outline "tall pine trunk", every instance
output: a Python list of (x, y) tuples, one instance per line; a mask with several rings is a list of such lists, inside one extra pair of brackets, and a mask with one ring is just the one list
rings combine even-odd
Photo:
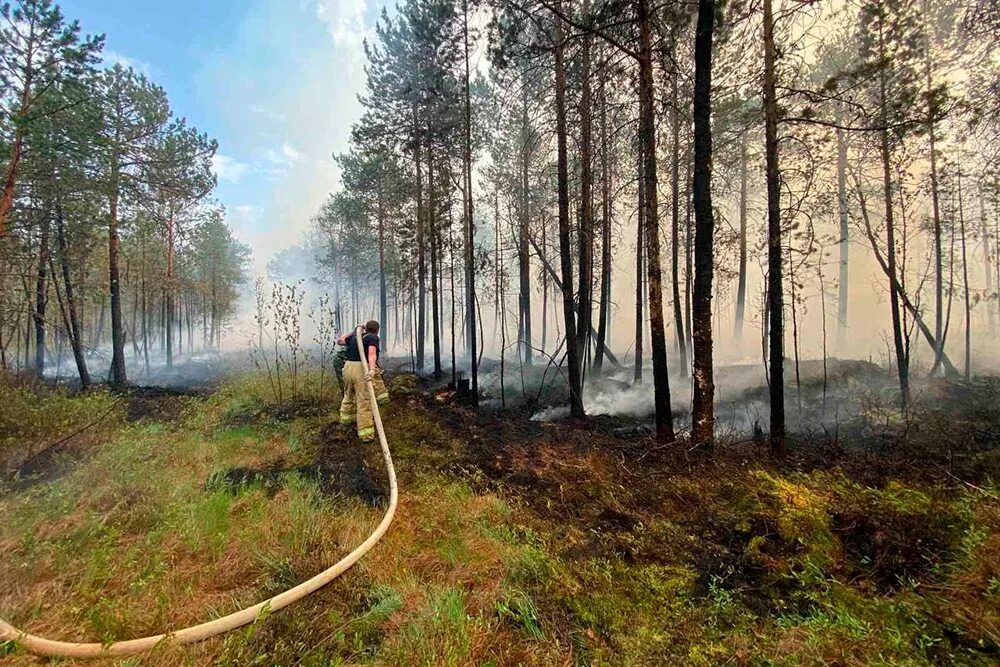
[(92, 384), (83, 348), (82, 331), (75, 293), (72, 282), (65, 227), (61, 205), (56, 203), (56, 229), (60, 260), (66, 297), (66, 308), (69, 320), (69, 327), (70, 341), (82, 388), (86, 390)]
[[(671, 84), (671, 109), (670, 113), (672, 134), (671, 151), (672, 155), (671, 186), (672, 199), (671, 214), (671, 246), (672, 290), (675, 332), (680, 360), (680, 367), (685, 370), (688, 366), (688, 357), (687, 337), (684, 319), (684, 305), (681, 297), (680, 258), (680, 146), (681, 118), (679, 108), (680, 101), (678, 91), (678, 73), (675, 68), (670, 74)], [(672, 31), (670, 46), (672, 63), (676, 56), (675, 38)]]
[(776, 98), (774, 24), (771, 0), (763, 0), (764, 40), (765, 65), (764, 72), (765, 158), (767, 195), (768, 239), (768, 274), (767, 301), (768, 317), (770, 416), (770, 450), (773, 456), (782, 457), (786, 454), (785, 432), (784, 367), (784, 302), (779, 163), (777, 127), (777, 102)]
[(555, 0), (556, 14), (554, 18), (554, 60), (557, 154), (558, 222), (561, 269), (561, 289), (562, 293), (571, 413), (574, 417), (581, 418), (585, 416), (582, 398), (582, 385), (579, 340), (577, 336), (573, 289), (572, 251), (570, 237), (569, 187), (568, 166), (566, 110), (566, 76), (564, 63), (562, 19), (558, 15), (561, 11), (561, 0)]
[(437, 207), (435, 187), (435, 167), (432, 149), (428, 147), (428, 205), (427, 218), (430, 236), (431, 285), (433, 361), (434, 365), (433, 376), (437, 379), (441, 378), (443, 374), (441, 359), (440, 328), (439, 295), (439, 277), (438, 273), (439, 249), (437, 226)]
[(958, 167), (957, 178), (958, 214), (959, 219), (961, 240), (961, 256), (963, 276), (964, 308), (965, 319), (964, 338), (965, 347), (964, 370), (964, 375), (967, 382), (971, 380), (971, 301), (967, 255), (967, 240), (966, 225), (964, 213), (961, 166)]
[[(887, 246), (886, 251), (887, 267), (891, 276), (898, 278), (896, 263), (896, 251), (891, 171), (891, 154), (888, 129), (887, 73), (885, 68), (884, 17), (879, 20), (878, 39), (880, 60), (883, 64), (880, 68), (878, 77), (880, 98), (880, 142)], [(910, 403), (909, 374), (903, 339), (904, 335), (901, 321), (898, 283), (896, 279), (890, 279), (890, 303), (894, 345), (901, 395), (901, 404), (904, 410)], [(940, 346), (937, 356), (940, 357)]]
[(173, 274), (174, 262), (174, 222), (173, 209), (171, 204), (167, 222), (166, 272), (164, 288), (166, 305), (166, 364), (169, 369), (173, 364), (173, 335), (172, 328), (174, 316)]
[[(983, 242), (983, 252), (985, 276), (986, 295), (987, 301), (993, 297), (994, 289), (994, 281), (993, 258), (991, 253), (990, 238), (987, 220), (986, 207), (986, 200), (980, 183), (978, 194), (980, 209), (980, 232)], [(994, 307), (988, 307), (988, 333), (993, 336), (996, 332), (996, 313)]]
[(654, 388), (655, 421), (658, 441), (672, 443), (675, 439), (670, 393), (662, 297), (662, 275), (660, 251), (658, 208), (656, 142), (652, 56), (652, 18), (649, 0), (638, 0), (638, 12), (640, 39), (639, 55), (640, 141), (643, 164), (643, 179), (641, 185), (645, 192), (645, 232), (651, 348)]
[(839, 229), (839, 254), (838, 319), (837, 344), (839, 355), (844, 356), (847, 339), (849, 308), (849, 245), (850, 237), (849, 218), (846, 187), (847, 157), (848, 146), (845, 131), (839, 128), (836, 132), (838, 156), (837, 163), (837, 174)]
[(644, 266), (643, 260), (645, 248), (644, 237), (645, 221), (645, 200), (643, 152), (640, 146), (637, 152), (637, 217), (636, 240), (635, 275), (636, 282), (635, 289), (635, 357), (633, 378), (635, 382), (641, 382), (643, 378), (644, 306), (643, 283), (642, 279)]
[(472, 187), (472, 161), (470, 71), (469, 20), (468, 0), (463, 0), (463, 30), (465, 75), (464, 86), (464, 135), (463, 158), (466, 183), (466, 227), (467, 231), (466, 248), (466, 289), (468, 320), (472, 398), (473, 405), (479, 405), (475, 284), (474, 247), (475, 228), (474, 223), (474, 203)]
[[(577, 294), (577, 349), (582, 358), (586, 355), (592, 323), (593, 249), (593, 172), (591, 66), (592, 35), (587, 31), (582, 37), (580, 72), (582, 86), (579, 109), (580, 117), (580, 162), (581, 166), (580, 179), (581, 190), (579, 228), (577, 236), (579, 279)], [(583, 21), (589, 21), (590, 0), (583, 0)]]
[(46, 335), (46, 313), (48, 297), (48, 273), (50, 261), (50, 245), (49, 241), (51, 220), (50, 219), (51, 211), (47, 210), (42, 218), (39, 242), (39, 254), (36, 278), (34, 325), (35, 325), (35, 359), (34, 368), (39, 377), (43, 376), (45, 363)]
[(521, 141), (521, 159), (518, 249), (519, 273), (519, 310), (521, 323), (520, 332), (521, 336), (522, 358), (526, 366), (531, 366), (533, 357), (532, 342), (532, 320), (531, 313), (529, 243), (530, 202), (529, 189), (530, 129), (528, 118), (528, 93), (526, 76), (522, 76)]
[(120, 388), (127, 383), (127, 378), (124, 354), (125, 335), (123, 327), (122, 306), (122, 293), (119, 268), (120, 242), (118, 227), (119, 185), (120, 161), (116, 152), (112, 157), (112, 172), (110, 198), (110, 211), (108, 229), (109, 267), (109, 281), (111, 306), (112, 348), (111, 382), (113, 387)]
[(601, 274), (600, 309), (594, 370), (599, 376), (603, 369), (604, 347), (608, 342), (608, 327), (610, 316), (611, 274), (612, 265), (611, 258), (611, 228), (612, 206), (610, 190), (611, 169), (608, 142), (606, 74), (601, 77), (599, 96), (600, 100), (601, 166), (602, 164), (601, 185), (602, 223), (601, 230)]
[(714, 218), (712, 206), (711, 183), (712, 156), (711, 107), (712, 46), (715, 17), (715, 0), (699, 0), (695, 48), (695, 77), (693, 110), (695, 147), (694, 156), (693, 202), (696, 220), (694, 256), (695, 268), (692, 316), (694, 352), (693, 371), (692, 439), (695, 445), (711, 446), (714, 440), (714, 392), (712, 314), (711, 308), (714, 265)]
[(740, 178), (739, 221), (739, 261), (734, 332), (734, 341), (739, 345), (741, 341), (745, 317), (745, 309), (747, 289), (747, 220), (748, 198), (748, 169), (747, 142), (745, 134), (741, 140), (740, 151)]
[(420, 130), (416, 103), (413, 112), (416, 139), (415, 144), (416, 192), (416, 225), (418, 301), (417, 312), (417, 328), (415, 337), (416, 355), (416, 372), (422, 372), (424, 368), (424, 346), (426, 327), (426, 284), (425, 243), (422, 165), (422, 138)]
[(383, 167), (380, 159), (377, 189), (378, 243), (379, 269), (379, 319), (383, 333), (380, 343), (382, 353), (387, 355), (391, 330), (388, 325), (387, 286), (385, 264), (385, 243), (386, 219), (383, 184)]

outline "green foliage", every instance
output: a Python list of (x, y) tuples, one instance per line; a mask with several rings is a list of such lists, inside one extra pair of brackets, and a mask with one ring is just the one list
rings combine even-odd
[(51, 390), (14, 384), (0, 376), (0, 391), (4, 392), (0, 404), (0, 465), (15, 466), (46, 448), (55, 446), (79, 433), (80, 437), (89, 440), (119, 425), (121, 418), (120, 400), (105, 392), (92, 392), (82, 396), (75, 396), (63, 390)]

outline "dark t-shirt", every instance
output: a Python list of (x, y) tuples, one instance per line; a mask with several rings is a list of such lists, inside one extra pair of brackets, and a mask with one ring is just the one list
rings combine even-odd
[[(378, 359), (380, 354), (379, 337), (377, 334), (366, 333), (362, 340), (366, 356), (368, 356), (370, 348), (374, 348), (376, 352), (376, 359)], [(347, 351), (347, 361), (361, 361), (358, 352), (356, 340), (356, 334), (352, 333), (345, 340)]]

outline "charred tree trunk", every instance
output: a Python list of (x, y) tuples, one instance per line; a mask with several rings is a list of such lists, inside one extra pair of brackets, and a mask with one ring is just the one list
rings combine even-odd
[[(680, 143), (681, 121), (679, 107), (680, 101), (678, 91), (678, 71), (671, 71), (671, 119), (672, 139), (671, 150), (672, 154), (671, 189), (672, 195), (671, 218), (671, 248), (672, 290), (675, 332), (681, 368), (685, 370), (688, 366), (687, 350), (687, 337), (684, 319), (684, 309), (680, 286), (681, 278), (679, 262), (680, 258)], [(670, 46), (672, 53), (671, 62), (676, 48), (672, 33)]]
[(521, 189), (520, 196), (518, 251), (519, 271), (519, 297), (520, 309), (522, 358), (526, 366), (531, 366), (533, 357), (532, 342), (532, 322), (531, 313), (529, 243), (530, 200), (528, 179), (530, 152), (530, 129), (528, 121), (528, 94), (526, 77), (522, 77), (521, 139), (522, 143), (520, 185)]
[(81, 383), (81, 387), (85, 390), (91, 386), (91, 380), (83, 347), (82, 330), (72, 281), (65, 228), (61, 205), (57, 203), (55, 211), (56, 215), (56, 229), (66, 300), (66, 308), (69, 321), (70, 342)]
[(432, 337), (434, 368), (433, 373), (434, 378), (439, 379), (443, 374), (441, 359), (438, 264), (439, 260), (439, 248), (437, 228), (437, 207), (435, 185), (435, 173), (433, 153), (429, 148), (428, 153), (428, 206), (427, 217), (430, 236), (431, 284), (432, 316)]
[(109, 233), (109, 281), (111, 306), (112, 348), (111, 382), (113, 387), (121, 389), (127, 382), (127, 378), (124, 354), (125, 336), (123, 327), (122, 306), (122, 292), (119, 271), (120, 242), (118, 228), (119, 184), (120, 163), (116, 153), (112, 158), (112, 172), (110, 198)]
[(784, 323), (783, 316), (784, 302), (781, 217), (780, 206), (780, 182), (777, 129), (777, 102), (776, 98), (774, 24), (771, 0), (764, 0), (763, 6), (765, 67), (764, 82), (765, 145), (768, 229), (768, 291), (767, 304), (768, 310), (770, 418), (770, 452), (777, 457), (783, 457), (786, 452), (785, 432), (784, 367)]
[(379, 316), (383, 334), (380, 343), (383, 354), (387, 354), (389, 347), (389, 335), (391, 330), (388, 325), (387, 286), (385, 264), (385, 242), (386, 220), (382, 172), (382, 166), (380, 162), (379, 169), (377, 190), (378, 242), (379, 270)]
[(662, 277), (659, 236), (656, 145), (653, 68), (652, 63), (652, 19), (649, 0), (638, 0), (638, 12), (640, 39), (639, 53), (640, 143), (644, 168), (641, 186), (645, 191), (645, 234), (647, 266), (648, 294), (654, 388), (655, 420), (658, 441), (672, 443), (675, 439), (670, 393), (662, 298)]
[(166, 365), (169, 369), (173, 364), (173, 331), (174, 307), (173, 284), (174, 249), (174, 219), (173, 210), (171, 206), (167, 221), (166, 271), (164, 289), (166, 308)]
[[(580, 161), (581, 165), (580, 182), (580, 222), (577, 236), (578, 244), (578, 256), (579, 280), (577, 292), (577, 349), (581, 357), (585, 357), (589, 341), (589, 333), (592, 325), (593, 247), (593, 173), (592, 122), (591, 57), (592, 35), (587, 31), (582, 38), (580, 75), (582, 83), (579, 109), (580, 117)], [(590, 0), (583, 0), (583, 12), (585, 21), (589, 20)]]
[(48, 273), (50, 262), (50, 211), (46, 211), (42, 219), (39, 242), (39, 256), (36, 277), (34, 323), (35, 331), (35, 360), (34, 367), (38, 377), (43, 377), (45, 362), (46, 336), (46, 313), (48, 297)]
[(585, 415), (582, 397), (582, 385), (579, 343), (576, 328), (573, 283), (572, 251), (570, 237), (570, 225), (566, 109), (566, 85), (563, 55), (564, 43), (562, 20), (558, 15), (561, 11), (561, 0), (556, 0), (556, 15), (554, 19), (554, 61), (557, 149), (558, 220), (563, 305), (571, 413), (575, 417), (582, 419)]
[(712, 155), (711, 106), (712, 45), (715, 19), (715, 0), (699, 0), (699, 7), (695, 47), (695, 78), (693, 111), (695, 148), (694, 160), (693, 202), (696, 219), (695, 242), (695, 271), (692, 309), (694, 353), (693, 372), (692, 439), (695, 445), (712, 446), (714, 439), (714, 380), (713, 375), (712, 288), (714, 268), (714, 219), (711, 190)]
[(600, 375), (603, 369), (604, 347), (607, 343), (610, 314), (611, 284), (611, 228), (612, 206), (610, 190), (611, 171), (610, 166), (610, 154), (608, 143), (606, 75), (602, 75), (600, 86), (600, 111), (601, 157), (602, 172), (601, 178), (602, 230), (601, 255), (601, 277), (600, 308), (594, 369), (595, 373)]
[(466, 290), (469, 327), (471, 382), (473, 406), (479, 407), (477, 341), (475, 295), (474, 238), (475, 237), (474, 206), (472, 187), (472, 162), (470, 68), (469, 25), (468, 0), (463, 0), (463, 30), (465, 75), (464, 86), (464, 138), (463, 155), (466, 183), (466, 215), (467, 231), (466, 254)]
[(637, 218), (635, 274), (636, 283), (635, 292), (635, 356), (633, 377), (635, 382), (641, 382), (643, 378), (643, 345), (644, 337), (643, 316), (644, 312), (643, 275), (645, 242), (644, 244), (645, 194), (643, 174), (644, 169), (642, 151), (640, 147), (638, 151), (637, 188)]
[(424, 368), (424, 344), (426, 328), (426, 284), (425, 241), (423, 195), (422, 162), (422, 140), (415, 107), (414, 112), (414, 121), (417, 127), (415, 149), (416, 185), (416, 226), (418, 298), (417, 315), (417, 328), (415, 337), (416, 355), (416, 370), (421, 373)]
[[(884, 66), (879, 70), (880, 118), (882, 128), (879, 133), (883, 176), (883, 191), (885, 210), (886, 238), (887, 243), (886, 257), (890, 274), (898, 278), (896, 266), (895, 233), (893, 212), (891, 168), (891, 151), (887, 126), (888, 121), (887, 80), (887, 75)], [(890, 280), (890, 302), (893, 337), (901, 395), (901, 406), (905, 409), (910, 403), (909, 374), (904, 347), (903, 332), (900, 313), (899, 293), (897, 280)], [(884, 21), (880, 21), (878, 31), (880, 59), (884, 61), (885, 48), (884, 43)]]

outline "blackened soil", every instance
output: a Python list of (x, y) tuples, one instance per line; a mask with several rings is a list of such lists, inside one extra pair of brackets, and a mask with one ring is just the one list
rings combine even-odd
[(126, 418), (130, 421), (171, 422), (176, 421), (189, 406), (191, 402), (210, 396), (211, 390), (202, 388), (192, 389), (180, 389), (152, 386), (145, 387), (135, 386), (125, 390), (124, 395), (126, 403)]
[(205, 485), (209, 490), (225, 489), (235, 493), (249, 486), (260, 486), (271, 495), (285, 487), (292, 475), (317, 482), (325, 494), (357, 498), (371, 506), (379, 506), (385, 503), (386, 499), (383, 489), (388, 487), (382, 467), (381, 459), (373, 458), (373, 447), (363, 447), (359, 441), (336, 423), (331, 423), (321, 430), (318, 437), (315, 459), (310, 464), (287, 465), (280, 459), (259, 468), (237, 467), (215, 474), (206, 481)]

